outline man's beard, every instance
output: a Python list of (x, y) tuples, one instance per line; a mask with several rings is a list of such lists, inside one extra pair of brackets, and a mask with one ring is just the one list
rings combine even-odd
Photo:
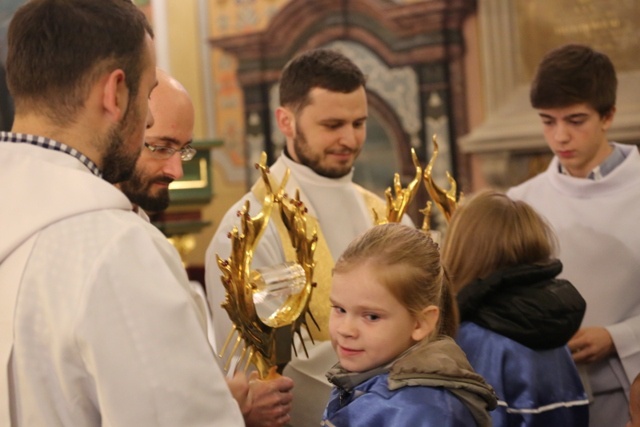
[[(308, 167), (321, 176), (329, 178), (340, 178), (350, 173), (353, 165), (345, 166), (338, 165), (333, 167), (326, 167), (322, 165), (322, 153), (315, 153), (310, 149), (308, 141), (302, 130), (301, 130), (296, 123), (296, 135), (293, 140), (295, 153), (300, 163)], [(357, 158), (358, 153), (356, 153)]]
[(159, 182), (169, 184), (174, 180), (165, 176), (156, 177), (152, 179), (145, 179), (136, 169), (129, 180), (120, 184), (120, 188), (133, 204), (137, 205), (147, 212), (158, 212), (163, 211), (169, 206), (170, 200), (168, 188), (161, 188), (155, 195), (151, 194), (151, 187), (155, 182)]
[(128, 180), (133, 174), (137, 160), (141, 153), (142, 143), (137, 151), (131, 153), (127, 151), (126, 136), (133, 133), (132, 128), (139, 118), (139, 114), (136, 112), (134, 107), (130, 103), (121, 123), (114, 125), (106, 137), (106, 150), (102, 160), (102, 169), (103, 179), (110, 183), (115, 184)]

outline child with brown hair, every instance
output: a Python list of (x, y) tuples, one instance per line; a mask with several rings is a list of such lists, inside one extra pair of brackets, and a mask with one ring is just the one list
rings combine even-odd
[(506, 195), (493, 191), (486, 191), (478, 194), (459, 206), (452, 217), (444, 241), (442, 259), (450, 275), (452, 286), (457, 295), (461, 324), (456, 340), (467, 356), (471, 364), (495, 389), (498, 396), (498, 409), (491, 414), (495, 427), (517, 426), (574, 427), (588, 425), (588, 400), (566, 343), (579, 328), (586, 306), (583, 299), (570, 282), (556, 278), (563, 266), (553, 255), (555, 241), (551, 228), (526, 202), (510, 200)]
[(323, 426), (431, 426), (446, 427), (491, 426), (491, 419), (488, 413), (496, 404), (493, 390), (471, 367), (464, 354), (451, 337), (456, 331), (455, 301), (445, 280), (437, 245), (424, 233), (412, 227), (393, 223), (373, 227), (353, 241), (335, 264), (330, 298), (332, 306), (329, 323), (329, 331), (339, 362), (326, 376), (335, 385), (323, 418)]
[(635, 143), (618, 143), (609, 138), (616, 114), (618, 78), (613, 62), (606, 53), (581, 44), (567, 44), (548, 51), (538, 66), (530, 89), (530, 101), (539, 116), (543, 137), (554, 156), (546, 171), (511, 189), (507, 193), (510, 198), (525, 201), (548, 220), (558, 237), (560, 257), (564, 263), (563, 276), (572, 282), (587, 302), (587, 308), (581, 327), (569, 341), (568, 346), (585, 382), (591, 388), (593, 400), (590, 405), (590, 426), (595, 427), (623, 426), (627, 419), (629, 385), (640, 370), (640, 253), (640, 236), (636, 221), (640, 214), (640, 154)]

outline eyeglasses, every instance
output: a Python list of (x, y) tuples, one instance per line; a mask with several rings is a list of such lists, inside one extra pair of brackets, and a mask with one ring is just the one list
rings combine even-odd
[(179, 150), (170, 147), (151, 145), (144, 141), (144, 146), (150, 150), (154, 158), (161, 160), (166, 160), (172, 157), (175, 153), (179, 153), (182, 161), (187, 161), (192, 160), (196, 153), (196, 149), (188, 145)]

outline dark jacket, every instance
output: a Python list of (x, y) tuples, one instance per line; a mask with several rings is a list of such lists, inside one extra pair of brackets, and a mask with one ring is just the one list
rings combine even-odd
[(549, 349), (565, 345), (580, 327), (586, 307), (586, 303), (578, 291), (569, 281), (555, 278), (562, 270), (562, 263), (557, 260), (552, 260), (543, 265), (525, 265), (501, 270), (484, 279), (479, 279), (466, 286), (458, 293), (457, 298), (462, 322), (470, 321), (533, 349)]
[(570, 353), (565, 344), (579, 328), (585, 309), (585, 303), (579, 293), (568, 281), (554, 278), (563, 269), (559, 261), (554, 260), (545, 265), (529, 265), (500, 271), (484, 280), (478, 280), (466, 286), (458, 295), (462, 321), (456, 340), (466, 354), (473, 368), (493, 386), (498, 396), (499, 406), (491, 415), (494, 427), (588, 427), (588, 400)]

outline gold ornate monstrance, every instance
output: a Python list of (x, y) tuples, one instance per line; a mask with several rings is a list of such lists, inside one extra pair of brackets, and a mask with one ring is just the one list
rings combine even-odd
[[(291, 360), (291, 349), (295, 333), (302, 339), (302, 324), (306, 327), (308, 332), (307, 316), (315, 322), (309, 310), (309, 304), (315, 284), (312, 281), (315, 264), (314, 256), (317, 240), (316, 230), (308, 234), (306, 218), (306, 209), (300, 199), (299, 192), (293, 200), (285, 194), (284, 189), (289, 176), (289, 169), (285, 174), (279, 189), (275, 192), (266, 163), (266, 154), (262, 153), (260, 163), (256, 165), (259, 169), (266, 189), (261, 211), (252, 218), (249, 213), (250, 204), (248, 200), (237, 214), (241, 217), (240, 230), (236, 227), (228, 234), (231, 241), (231, 255), (226, 261), (217, 256), (218, 265), (222, 272), (222, 281), (226, 290), (226, 297), (222, 305), (231, 319), (233, 326), (218, 356), (224, 357), (233, 339), (233, 347), (228, 355), (224, 370), (228, 370), (233, 359), (241, 349), (238, 363), (245, 359), (245, 371), (252, 363), (257, 369), (262, 379), (277, 375), (276, 369), (283, 366)], [(262, 319), (257, 313), (254, 300), (254, 293), (261, 291), (252, 278), (256, 276), (251, 267), (254, 251), (275, 209), (280, 214), (289, 234), (292, 244), (296, 251), (297, 263), (304, 270), (305, 282), (300, 292), (289, 295), (282, 305), (266, 319)]]

